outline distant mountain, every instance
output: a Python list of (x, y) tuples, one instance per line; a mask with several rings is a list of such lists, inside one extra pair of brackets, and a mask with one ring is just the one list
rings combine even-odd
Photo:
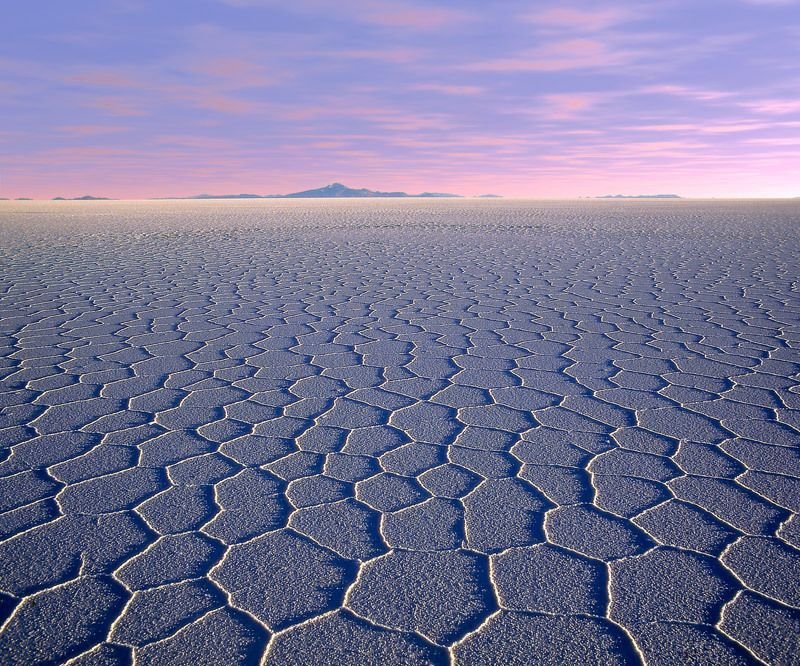
[(503, 198), (502, 195), (490, 194), (481, 194), (483, 195), (478, 195), (477, 198)]
[(59, 197), (54, 197), (52, 201), (63, 201), (67, 200), (76, 201), (90, 201), (111, 200), (110, 198), (104, 197), (98, 197), (90, 195), (83, 195), (85, 196), (71, 198)]
[(683, 198), (675, 194), (658, 194), (636, 195), (625, 195), (617, 194), (615, 195), (607, 195), (594, 197), (598, 199), (678, 199)]
[(32, 199), (28, 197), (18, 197), (14, 200), (21, 201), (31, 201)]
[(357, 189), (348, 187), (340, 183), (333, 183), (324, 187), (286, 194), (259, 195), (255, 194), (236, 194), (216, 195), (202, 194), (184, 198), (193, 199), (236, 199), (289, 198), (388, 198), (392, 197), (405, 198), (413, 197), (430, 198), (459, 198), (460, 195), (447, 193), (425, 192), (418, 194), (408, 194), (404, 192), (389, 192), (375, 191), (364, 188)]
[[(348, 187), (340, 183), (334, 183), (324, 187), (283, 195), (283, 198), (380, 198), (401, 197), (399, 198), (412, 197), (434, 198), (443, 197), (459, 197), (459, 195), (444, 193), (424, 192), (420, 194), (410, 195), (404, 192), (389, 192), (375, 191), (364, 188), (356, 189)], [(282, 195), (274, 195), (280, 197)]]
[(221, 195), (203, 194), (187, 197), (190, 199), (252, 199), (269, 198), (261, 195), (243, 193), (241, 194), (231, 194)]

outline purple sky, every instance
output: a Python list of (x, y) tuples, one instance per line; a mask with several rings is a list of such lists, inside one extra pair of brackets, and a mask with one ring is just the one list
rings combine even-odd
[(129, 198), (233, 192), (282, 193), (338, 182), (375, 189), (546, 197), (672, 192), (688, 196), (800, 196), (800, 0), (664, 0), (657, 2), (603, 2), (319, 0), (42, 0), (9, 3), (0, 21), (0, 196), (52, 197), (90, 194)]

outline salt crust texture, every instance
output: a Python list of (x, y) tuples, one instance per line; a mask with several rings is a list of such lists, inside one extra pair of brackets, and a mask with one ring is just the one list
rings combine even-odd
[(0, 205), (0, 405), (0, 659), (1, 663), (142, 664), (411, 664), (791, 663), (800, 653), (799, 461), (800, 202), (552, 202), (411, 200), (371, 202), (7, 202)]

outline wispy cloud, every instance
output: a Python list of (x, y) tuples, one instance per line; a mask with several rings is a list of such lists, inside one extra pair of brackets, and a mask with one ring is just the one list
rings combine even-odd
[(538, 28), (580, 32), (598, 32), (623, 23), (630, 20), (637, 15), (629, 9), (622, 7), (610, 7), (590, 9), (580, 7), (557, 6), (525, 14), (522, 18)]
[(540, 47), (524, 51), (510, 57), (504, 57), (475, 62), (462, 66), (462, 69), (481, 72), (555, 72), (573, 70), (587, 70), (620, 67), (631, 63), (637, 58), (637, 52), (606, 43), (597, 39), (585, 38), (577, 38), (551, 42)]
[(423, 83), (411, 86), (411, 89), (425, 92), (431, 92), (449, 95), (479, 95), (485, 92), (487, 88), (475, 85), (463, 85), (435, 83)]

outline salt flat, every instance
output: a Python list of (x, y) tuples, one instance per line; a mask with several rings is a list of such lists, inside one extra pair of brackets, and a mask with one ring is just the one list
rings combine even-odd
[(0, 441), (0, 659), (1, 663), (149, 664), (345, 664), (559, 664), (792, 663), (800, 652), (800, 455), (800, 290), (800, 201), (387, 201), (0, 202), (0, 334), (2, 338)]

